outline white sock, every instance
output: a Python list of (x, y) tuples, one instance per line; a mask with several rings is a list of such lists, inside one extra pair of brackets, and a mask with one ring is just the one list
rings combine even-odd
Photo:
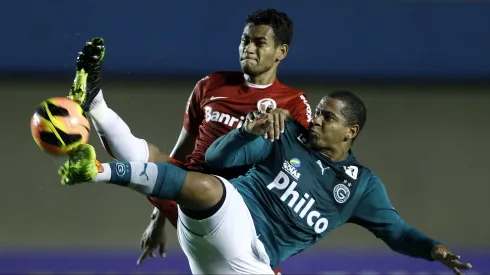
[(148, 143), (145, 140), (135, 137), (126, 123), (111, 109), (107, 105), (103, 97), (102, 89), (95, 98), (91, 105), (88, 113), (91, 118), (97, 132), (107, 152), (120, 161), (148, 161), (149, 155)]
[[(113, 184), (124, 186), (134, 190), (144, 195), (151, 195), (156, 186), (159, 179), (159, 171), (158, 166), (154, 163), (134, 162), (127, 163), (118, 163), (115, 165), (122, 165), (123, 167), (120, 171), (125, 171), (124, 165), (129, 165), (130, 169), (129, 170), (131, 174), (129, 181), (127, 182), (116, 181)], [(102, 167), (105, 168), (103, 172), (97, 174), (95, 178), (91, 181), (97, 183), (111, 183), (112, 168), (109, 163), (101, 163)]]
[(101, 163), (102, 166), (104, 170), (103, 172), (99, 172), (96, 176), (92, 181), (93, 182), (109, 182), (111, 178), (111, 168), (109, 164), (110, 163)]

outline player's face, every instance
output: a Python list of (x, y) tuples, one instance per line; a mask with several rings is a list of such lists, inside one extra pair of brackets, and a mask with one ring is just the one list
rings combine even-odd
[(267, 25), (257, 25), (247, 24), (244, 29), (239, 47), (239, 54), (242, 71), (251, 76), (258, 76), (272, 69), (277, 67), (278, 63), (286, 56), (288, 48), (287, 45), (275, 45), (273, 29)]
[(357, 132), (357, 125), (347, 125), (347, 122), (341, 111), (345, 106), (343, 102), (339, 100), (328, 98), (323, 98), (318, 105), (316, 109), (315, 116), (310, 125), (309, 130), (309, 142), (312, 147), (320, 150), (326, 148), (332, 147), (346, 142), (354, 137)]

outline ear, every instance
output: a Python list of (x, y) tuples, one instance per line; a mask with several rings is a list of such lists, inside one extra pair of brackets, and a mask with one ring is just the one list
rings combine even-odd
[(279, 45), (276, 49), (276, 60), (278, 61), (282, 61), (287, 55), (289, 48), (290, 47), (286, 44), (281, 44), (283, 45)]
[(359, 133), (360, 128), (359, 125), (355, 124), (354, 125), (348, 126), (348, 131), (346, 137), (348, 139), (354, 139)]

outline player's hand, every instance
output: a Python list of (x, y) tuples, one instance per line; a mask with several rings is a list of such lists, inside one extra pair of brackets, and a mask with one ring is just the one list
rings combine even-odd
[(88, 182), (94, 179), (98, 173), (100, 168), (101, 168), (100, 164), (96, 159), (96, 155), (94, 147), (88, 144), (81, 144), (72, 150), (69, 157), (69, 160), (64, 163), (59, 170), (58, 173), (61, 177), (61, 183), (64, 185), (72, 185), (74, 184)]
[(143, 251), (137, 261), (137, 265), (139, 265), (148, 257), (153, 258), (157, 258), (153, 250), (158, 249), (159, 255), (160, 257), (164, 258), (166, 257), (165, 248), (166, 241), (165, 226), (164, 227), (166, 218), (158, 213), (153, 214), (150, 223), (143, 233), (141, 240), (140, 247)]
[(102, 65), (105, 54), (105, 48), (104, 41), (101, 37), (97, 37), (90, 40), (78, 54), (76, 66), (76, 76), (68, 97), (81, 105), (84, 111), (88, 111), (92, 102), (101, 89), (101, 73)]
[(460, 275), (464, 274), (460, 271), (463, 270), (467, 270), (472, 268), (472, 265), (469, 263), (463, 263), (459, 261), (460, 257), (459, 255), (456, 255), (452, 253), (449, 249), (444, 246), (440, 245), (436, 245), (431, 251), (431, 255), (433, 259), (438, 261), (440, 262), (452, 270), (455, 274)]
[(285, 109), (275, 108), (277, 109), (265, 111), (265, 113), (261, 112), (252, 112), (247, 115), (246, 122), (244, 126), (247, 132), (258, 136), (262, 136), (266, 139), (268, 139), (273, 142), (274, 140), (278, 140), (280, 138), (280, 134), (284, 132), (285, 126), (286, 121), (292, 118), (289, 112)]

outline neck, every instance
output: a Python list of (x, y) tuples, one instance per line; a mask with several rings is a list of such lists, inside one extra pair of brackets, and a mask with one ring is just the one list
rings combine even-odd
[(349, 150), (349, 148), (337, 147), (338, 148), (332, 147), (328, 147), (330, 148), (325, 148), (320, 151), (320, 153), (334, 162), (339, 162), (343, 161), (347, 158)]
[(261, 85), (267, 85), (273, 83), (276, 79), (276, 71), (272, 69), (270, 70), (257, 76), (252, 76), (248, 74), (244, 74), (245, 81), (252, 84)]

